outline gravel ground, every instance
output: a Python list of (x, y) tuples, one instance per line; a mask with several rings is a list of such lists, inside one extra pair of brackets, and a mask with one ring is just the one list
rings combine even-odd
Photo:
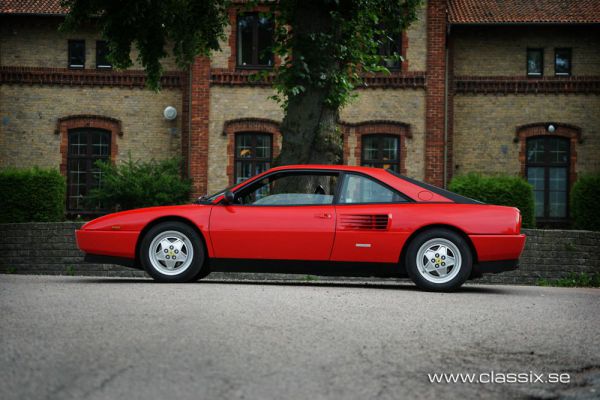
[[(600, 399), (600, 290), (511, 286), (466, 285), (460, 292), (449, 294), (419, 292), (410, 284), (394, 282), (264, 282), (210, 280), (186, 285), (157, 284), (145, 279), (99, 278), (0, 275), (0, 399), (318, 399), (402, 399), (465, 398), (470, 399), (547, 398)], [(427, 374), (440, 373), (491, 373), (569, 373), (570, 384), (530, 383), (503, 384), (463, 383), (430, 383)]]

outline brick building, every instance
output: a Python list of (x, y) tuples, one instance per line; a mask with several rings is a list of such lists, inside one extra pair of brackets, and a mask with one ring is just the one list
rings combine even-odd
[[(340, 127), (344, 135), (344, 163), (391, 167), (410, 176), (444, 186), (453, 175), (474, 171), (489, 173), (502, 172), (525, 176), (534, 185), (538, 218), (558, 222), (568, 217), (568, 190), (579, 174), (600, 169), (600, 2), (588, 0), (529, 0), (431, 0), (420, 9), (419, 19), (385, 51), (400, 51), (405, 61), (389, 64), (391, 75), (369, 75), (357, 99), (341, 111)], [(273, 59), (260, 50), (268, 41), (270, 22), (255, 14), (230, 9), (230, 26), (220, 51), (209, 58), (198, 58), (189, 71), (179, 71), (172, 59), (164, 62), (163, 90), (158, 94), (144, 89), (145, 79), (139, 64), (126, 71), (114, 71), (104, 58), (104, 45), (94, 28), (67, 34), (56, 31), (64, 14), (57, 0), (20, 1), (6, 0), (0, 3), (0, 167), (35, 165), (60, 168), (68, 179), (67, 209), (81, 213), (81, 197), (94, 183), (92, 165), (96, 158), (124, 159), (128, 154), (137, 159), (183, 156), (196, 194), (212, 192), (267, 168), (281, 145), (279, 125), (283, 115), (278, 105), (268, 98), (273, 92), (268, 84), (252, 82), (248, 77), (256, 70), (272, 66)], [(178, 111), (175, 119), (166, 119), (162, 111), (170, 105)]]

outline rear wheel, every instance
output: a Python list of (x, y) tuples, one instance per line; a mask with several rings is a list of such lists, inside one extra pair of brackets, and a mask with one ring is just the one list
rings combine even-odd
[(409, 275), (415, 284), (421, 289), (433, 291), (450, 291), (458, 289), (468, 278), (471, 274), (473, 258), (468, 244), (462, 236), (450, 230), (444, 229), (433, 229), (421, 233), (411, 241), (407, 249), (405, 263)]
[(158, 224), (150, 229), (143, 238), (140, 248), (140, 259), (143, 266), (150, 276), (160, 282), (170, 282), (174, 283), (195, 281), (204, 275), (205, 254), (204, 247), (201, 239), (196, 231), (188, 225), (178, 221), (170, 221)]

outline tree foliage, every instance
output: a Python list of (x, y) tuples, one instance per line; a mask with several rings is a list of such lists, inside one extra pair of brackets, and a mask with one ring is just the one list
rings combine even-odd
[[(180, 67), (187, 67), (197, 55), (208, 55), (213, 51), (220, 51), (219, 41), (225, 39), (224, 29), (228, 23), (228, 8), (235, 5), (247, 11), (260, 4), (267, 6), (266, 14), (274, 19), (276, 28), (272, 51), (283, 60), (274, 70), (277, 99), (286, 104), (288, 99), (302, 94), (312, 87), (327, 90), (327, 104), (336, 107), (346, 104), (351, 93), (362, 81), (362, 72), (387, 72), (377, 51), (382, 42), (397, 37), (416, 17), (420, 0), (294, 0), (233, 2), (229, 0), (132, 0), (125, 3), (119, 0), (63, 0), (62, 4), (70, 10), (63, 25), (63, 30), (74, 30), (87, 23), (97, 24), (109, 44), (111, 60), (118, 69), (132, 66), (131, 51), (133, 45), (139, 50), (139, 61), (146, 70), (150, 86), (157, 89), (162, 71), (161, 62), (171, 51)], [(321, 15), (315, 16), (315, 10), (319, 10)]]
[[(138, 48), (140, 61), (147, 73), (149, 86), (157, 89), (162, 70), (161, 60), (167, 56), (167, 44), (181, 67), (189, 65), (197, 55), (207, 55), (218, 50), (228, 21), (228, 11), (232, 5), (242, 12), (254, 10), (259, 5), (262, 12), (273, 18), (275, 29), (272, 51), (281, 61), (273, 70), (255, 74), (255, 79), (264, 79), (266, 75), (273, 75), (276, 92), (273, 98), (281, 104), (285, 112), (281, 127), (283, 138), (282, 151), (276, 163), (339, 163), (342, 158), (341, 133), (336, 129), (340, 110), (353, 96), (354, 89), (362, 84), (364, 73), (389, 72), (383, 65), (384, 57), (377, 51), (384, 42), (400, 36), (402, 31), (416, 18), (420, 0), (281, 0), (277, 1), (185, 0), (132, 0), (125, 3), (117, 0), (63, 0), (63, 5), (69, 8), (69, 12), (62, 29), (75, 29), (83, 23), (96, 23), (109, 44), (110, 57), (116, 67), (125, 68), (132, 65), (130, 54), (133, 44)], [(400, 54), (393, 54), (393, 58), (400, 59)]]

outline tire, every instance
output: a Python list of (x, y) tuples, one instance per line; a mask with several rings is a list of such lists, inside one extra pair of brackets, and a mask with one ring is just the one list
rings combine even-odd
[(196, 231), (187, 224), (176, 221), (169, 221), (158, 224), (150, 229), (143, 238), (140, 247), (140, 255), (141, 264), (149, 275), (159, 282), (170, 283), (176, 283), (191, 282), (205, 276), (205, 264), (206, 254), (202, 240)]
[(405, 262), (407, 273), (416, 285), (421, 289), (429, 291), (452, 291), (457, 289), (471, 276), (473, 257), (469, 245), (462, 236), (453, 231), (446, 229), (438, 228), (422, 232), (411, 241), (406, 251)]

